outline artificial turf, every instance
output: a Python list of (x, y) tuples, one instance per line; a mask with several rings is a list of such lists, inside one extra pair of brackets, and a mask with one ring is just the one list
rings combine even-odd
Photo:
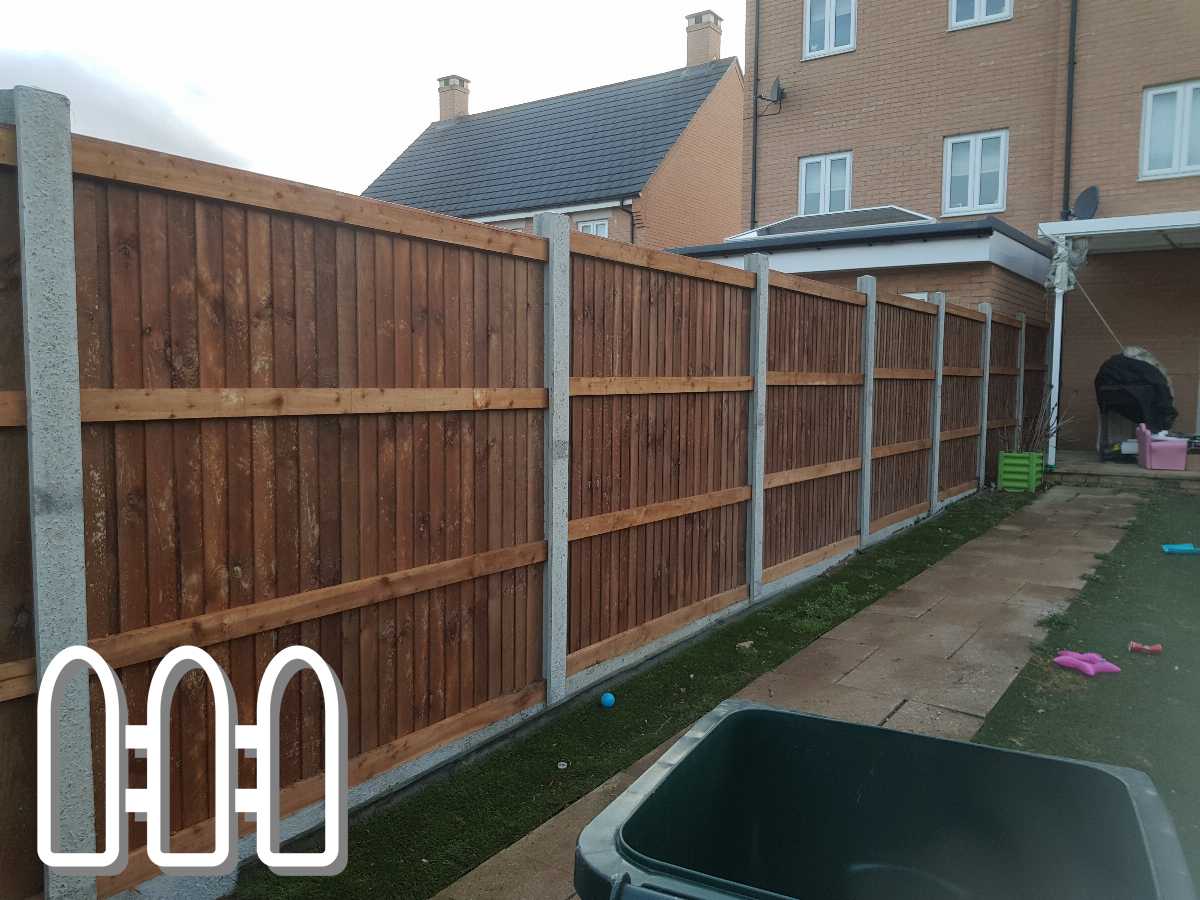
[[(1050, 617), (1048, 636), (985, 721), (974, 740), (998, 746), (1127, 766), (1150, 775), (1173, 817), (1194, 878), (1200, 883), (1200, 628), (1200, 556), (1163, 555), (1162, 543), (1200, 542), (1200, 495), (1165, 486), (1143, 503), (1119, 545), (1107, 555), (1066, 612)], [(1050, 663), (1058, 649), (1099, 652), (1122, 667), (1122, 673), (1088, 679)], [(1129, 653), (1129, 640), (1165, 645), (1160, 657)]]
[[(988, 494), (957, 503), (944, 513), (859, 554), (840, 567), (741, 618), (714, 629), (678, 651), (620, 683), (616, 708), (604, 710), (589, 695), (570, 703), (546, 722), (486, 755), (458, 766), (452, 773), (351, 825), (347, 869), (335, 878), (278, 877), (256, 863), (240, 873), (236, 896), (250, 898), (368, 897), (421, 898), (432, 896), (655, 748), (761, 674), (776, 667), (820, 635), (905, 582), (965, 542), (981, 534), (1032, 499), (1026, 494)], [(749, 650), (736, 646), (752, 640)]]

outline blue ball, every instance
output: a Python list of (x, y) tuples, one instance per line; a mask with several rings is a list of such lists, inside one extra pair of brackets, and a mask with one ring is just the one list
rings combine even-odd
[(615, 703), (615, 696), (610, 692), (605, 692), (601, 695), (600, 700), (601, 706), (605, 708), (612, 708)]

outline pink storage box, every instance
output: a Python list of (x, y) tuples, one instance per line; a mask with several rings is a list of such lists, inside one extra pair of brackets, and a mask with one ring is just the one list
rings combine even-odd
[(1143, 468), (1151, 470), (1185, 470), (1187, 462), (1188, 448), (1188, 440), (1181, 438), (1155, 438), (1143, 422), (1137, 426), (1136, 433), (1138, 444), (1138, 463)]

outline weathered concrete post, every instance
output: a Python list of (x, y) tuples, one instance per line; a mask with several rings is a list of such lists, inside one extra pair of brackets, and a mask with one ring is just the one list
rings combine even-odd
[(1014, 441), (1012, 449), (1016, 452), (1020, 450), (1023, 439), (1024, 419), (1025, 415), (1024, 404), (1025, 372), (1026, 340), (1027, 323), (1025, 313), (1019, 313), (1018, 318), (1020, 322), (1018, 345), (1017, 368), (1018, 372), (1016, 384)]
[(753, 383), (749, 421), (749, 467), (748, 478), (751, 489), (747, 539), (747, 581), (751, 603), (761, 598), (763, 582), (764, 521), (765, 513), (765, 442), (767, 390), (767, 356), (769, 317), (769, 257), (764, 254), (751, 254), (745, 258), (745, 269), (756, 276), (750, 307), (750, 366)]
[[(76, 303), (73, 192), (69, 101), (64, 96), (19, 85), (8, 93), (11, 103), (0, 101), (0, 117), (10, 110), (16, 135), (28, 459), (36, 663), (39, 677), (60, 649), (87, 643), (79, 372)], [(57, 711), (59, 743), (55, 810), (60, 851), (94, 852), (95, 839), (89, 691), (85, 680), (77, 679), (67, 686)], [(45, 897), (95, 897), (95, 878), (45, 872)]]
[(548, 240), (548, 257), (544, 278), (544, 375), (549, 404), (545, 414), (544, 441), (544, 523), (547, 546), (544, 581), (543, 612), (543, 670), (547, 705), (553, 705), (566, 699), (568, 627), (568, 542), (570, 437), (570, 221), (565, 215), (544, 213), (535, 216), (534, 233)]
[(932, 390), (931, 417), (931, 447), (929, 457), (929, 490), (928, 501), (931, 514), (936, 511), (940, 503), (939, 483), (940, 479), (940, 457), (944, 353), (946, 298), (944, 292), (934, 292), (929, 295), (931, 300), (937, 307), (933, 355), (934, 378)]
[(978, 308), (985, 316), (982, 339), (981, 358), (982, 375), (981, 380), (980, 423), (977, 458), (977, 481), (980, 488), (984, 487), (986, 474), (988, 421), (988, 401), (990, 377), (990, 357), (992, 322), (992, 309), (989, 303), (981, 303)]
[(877, 284), (874, 276), (864, 275), (858, 277), (856, 287), (866, 298), (862, 331), (863, 381), (861, 396), (860, 456), (861, 460), (859, 510), (860, 547), (867, 545), (870, 535), (872, 479), (874, 381), (876, 333)]

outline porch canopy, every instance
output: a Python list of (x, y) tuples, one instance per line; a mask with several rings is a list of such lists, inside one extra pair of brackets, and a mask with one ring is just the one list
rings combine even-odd
[[(1056, 249), (1048, 280), (1055, 293), (1050, 380), (1050, 394), (1054, 401), (1056, 413), (1061, 389), (1063, 311), (1064, 294), (1076, 286), (1076, 272), (1086, 257), (1114, 253), (1200, 249), (1200, 210), (1089, 219), (1066, 220), (1039, 224), (1038, 234), (1052, 241)], [(1057, 436), (1052, 434), (1047, 456), (1047, 465), (1055, 465)]]

